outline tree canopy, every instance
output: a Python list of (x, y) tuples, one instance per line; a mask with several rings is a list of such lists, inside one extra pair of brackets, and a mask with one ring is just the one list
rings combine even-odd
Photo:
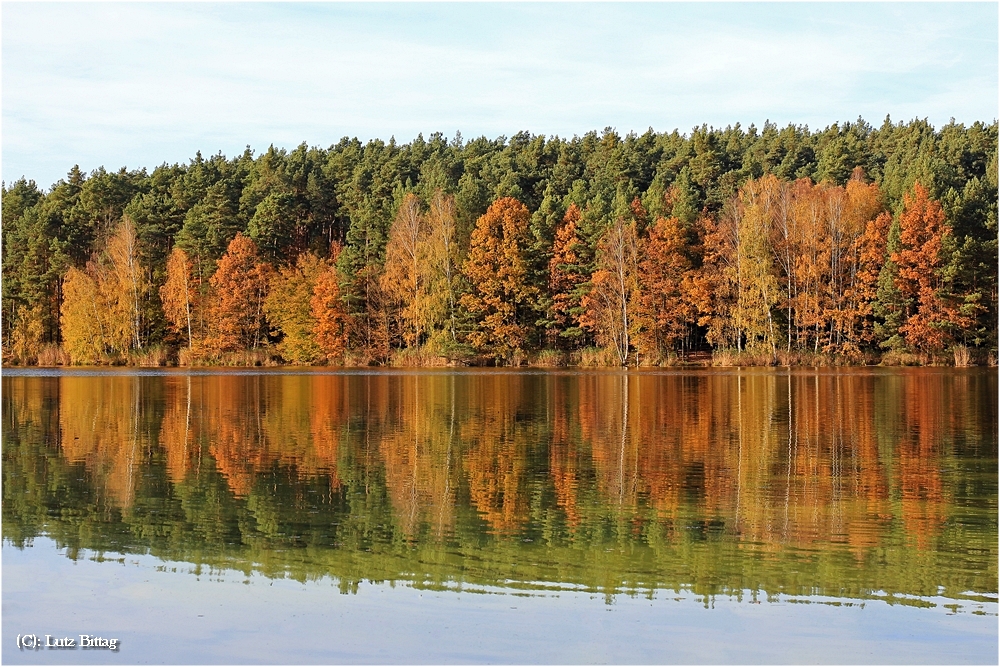
[[(611, 128), (567, 139), (519, 133), (507, 138), (419, 137), (408, 143), (345, 139), (329, 147), (270, 148), (262, 154), (196, 156), (189, 163), (85, 174), (76, 167), (46, 192), (25, 177), (3, 187), (3, 350), (6, 363), (37, 363), (50, 349), (77, 350), (76, 360), (129, 362), (158, 348), (169, 358), (186, 346), (191, 360), (250, 348), (286, 361), (323, 361), (307, 284), (288, 283), (305, 253), (336, 268), (321, 288), (337, 332), (325, 345), (348, 363), (387, 362), (409, 349), (447, 357), (479, 355), (502, 363), (548, 348), (574, 354), (596, 345), (614, 347), (619, 362), (657, 363), (694, 350), (832, 354), (858, 359), (867, 354), (941, 355), (958, 346), (995, 355), (997, 344), (997, 123), (933, 127), (923, 120), (894, 124), (888, 117), (878, 128), (860, 120), (819, 129), (771, 124), (620, 135)], [(597, 313), (595, 303), (610, 296), (612, 236), (617, 229), (630, 263), (619, 272), (618, 319)], [(270, 321), (263, 306), (274, 289), (293, 290), (298, 315), (278, 316), (278, 298), (273, 296)], [(92, 315), (73, 299), (90, 299)]]

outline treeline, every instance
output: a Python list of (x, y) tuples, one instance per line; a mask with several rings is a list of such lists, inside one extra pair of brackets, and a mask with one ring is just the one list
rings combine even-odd
[(888, 119), (877, 129), (861, 120), (812, 132), (806, 127), (695, 128), (689, 135), (650, 132), (622, 137), (610, 129), (564, 140), (521, 133), (508, 139), (418, 138), (408, 144), (344, 139), (330, 148), (271, 149), (255, 158), (250, 149), (232, 160), (220, 155), (147, 170), (81, 173), (77, 167), (45, 193), (25, 178), (3, 188), (3, 350), (5, 363), (277, 363), (416, 364), (452, 362), (669, 364), (695, 351), (757, 362), (995, 360), (997, 344), (997, 123), (932, 127), (924, 121), (894, 124)]

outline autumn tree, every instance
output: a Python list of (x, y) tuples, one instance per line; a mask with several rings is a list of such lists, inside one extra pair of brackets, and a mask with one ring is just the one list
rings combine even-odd
[(729, 315), (737, 349), (767, 349), (772, 355), (776, 353), (776, 332), (771, 309), (779, 302), (779, 288), (773, 268), (772, 251), (769, 242), (769, 221), (766, 204), (759, 184), (749, 180), (730, 203), (720, 222), (718, 233), (713, 238), (726, 247), (719, 250), (726, 259), (725, 268), (721, 277), (728, 283), (734, 298)]
[(505, 358), (522, 348), (530, 330), (532, 310), (538, 290), (527, 283), (527, 264), (525, 253), (528, 243), (528, 225), (530, 216), (527, 208), (518, 200), (509, 197), (496, 200), (478, 220), (472, 234), (470, 251), (462, 269), (472, 288), (459, 301), (477, 320), (477, 326), (469, 335), (470, 342), (477, 348), (491, 352), (499, 358)]
[(888, 234), (892, 216), (883, 210), (882, 195), (876, 183), (865, 184), (857, 171), (845, 188), (849, 206), (845, 214), (850, 235), (853, 239), (848, 264), (848, 272), (844, 279), (844, 292), (838, 320), (845, 339), (839, 347), (848, 354), (858, 354), (862, 346), (872, 344), (874, 337), (873, 305), (877, 296), (878, 275), (885, 263)]
[(899, 329), (911, 349), (932, 353), (944, 350), (953, 341), (953, 332), (970, 321), (959, 310), (943, 274), (943, 246), (951, 231), (939, 202), (930, 199), (925, 188), (916, 183), (911, 194), (904, 195), (904, 208), (900, 216), (900, 250), (892, 253), (892, 260), (898, 268), (895, 284), (905, 301), (905, 321)]
[(580, 301), (586, 276), (580, 264), (581, 258), (579, 254), (582, 244), (577, 227), (581, 217), (581, 211), (575, 203), (569, 206), (556, 233), (548, 268), (548, 287), (551, 300), (548, 319), (553, 342), (571, 340), (579, 337), (581, 333), (579, 318), (580, 314)]
[(23, 306), (17, 310), (16, 321), (11, 331), (9, 349), (5, 349), (5, 359), (8, 352), (16, 363), (29, 364), (37, 362), (38, 356), (41, 351), (45, 332), (44, 323), (44, 314), (42, 304), (37, 304), (30, 308)]
[(627, 365), (632, 343), (631, 338), (636, 324), (634, 320), (634, 303), (639, 293), (638, 270), (638, 242), (635, 222), (619, 217), (605, 232), (598, 245), (597, 264), (590, 281), (591, 287), (580, 303), (584, 310), (583, 324), (595, 332), (598, 343), (613, 350), (622, 365)]
[(70, 268), (63, 279), (63, 300), (60, 320), (64, 345), (74, 363), (94, 363), (105, 355), (123, 357), (142, 347), (142, 315), (148, 291), (148, 282), (145, 268), (141, 265), (134, 223), (125, 215), (109, 238), (104, 254), (88, 262), (85, 270)]
[(98, 362), (106, 352), (109, 313), (97, 280), (92, 262), (86, 271), (70, 267), (63, 280), (63, 297), (60, 320), (64, 348), (74, 364), (90, 364)]
[[(380, 267), (373, 265), (362, 267), (352, 274), (343, 295), (348, 307), (347, 312), (351, 323), (349, 347), (359, 352), (364, 363), (387, 363), (391, 357), (393, 309), (395, 305), (382, 288), (381, 273)], [(340, 260), (346, 271), (350, 271), (350, 263)], [(349, 254), (346, 247), (342, 257)]]
[(796, 183), (783, 182), (771, 173), (759, 179), (760, 201), (765, 209), (765, 216), (769, 223), (769, 240), (776, 269), (782, 284), (781, 307), (784, 312), (785, 324), (786, 350), (791, 350), (793, 338), (793, 310), (798, 293), (796, 263), (799, 251), (799, 231), (797, 227), (797, 218), (794, 214), (795, 193), (811, 185), (806, 178)]
[(407, 346), (419, 346), (426, 325), (427, 285), (427, 271), (421, 266), (423, 258), (422, 248), (426, 235), (426, 227), (420, 207), (419, 197), (412, 193), (407, 193), (404, 197), (390, 230), (386, 248), (384, 271), (380, 279), (382, 290), (397, 312), (403, 339)]
[(864, 345), (870, 345), (875, 342), (875, 306), (878, 295), (879, 277), (886, 263), (888, 236), (893, 217), (887, 212), (882, 212), (866, 223), (864, 232), (856, 241), (857, 268), (851, 285), (846, 292), (848, 303), (848, 338), (852, 346), (857, 349)]
[(226, 252), (218, 261), (216, 270), (210, 280), (214, 295), (211, 324), (213, 329), (211, 340), (214, 347), (221, 351), (232, 351), (248, 348), (257, 348), (265, 337), (264, 301), (268, 290), (271, 267), (259, 260), (256, 246), (251, 239), (239, 232), (230, 243)]
[(317, 344), (328, 362), (341, 359), (347, 348), (349, 320), (339, 286), (339, 276), (336, 266), (336, 260), (339, 253), (339, 247), (335, 247), (331, 260), (324, 270), (317, 275), (310, 303), (310, 313), (314, 321), (313, 333)]
[(702, 265), (693, 277), (697, 289), (693, 296), (698, 310), (698, 325), (706, 329), (706, 340), (712, 345), (719, 348), (737, 346), (741, 334), (734, 328), (730, 314), (735, 306), (736, 284), (731, 278), (735, 273), (736, 254), (732, 240), (733, 228), (725, 221), (720, 221), (707, 216), (698, 219), (696, 224), (702, 241)]
[(664, 356), (685, 338), (697, 317), (696, 305), (690, 297), (693, 289), (693, 268), (685, 232), (679, 220), (673, 217), (667, 219), (659, 218), (650, 229), (648, 237), (641, 242), (638, 277), (639, 289), (635, 319), (637, 331), (636, 346), (640, 353), (655, 358)]
[(436, 331), (444, 332), (451, 343), (457, 342), (456, 332), (460, 271), (460, 247), (457, 237), (457, 215), (455, 198), (437, 189), (432, 197), (426, 221), (427, 236), (419, 246), (419, 266), (425, 274), (426, 300), (424, 311), (427, 326), (432, 329), (429, 333), (433, 339)]
[(108, 334), (112, 347), (117, 351), (123, 353), (130, 349), (140, 350), (142, 346), (142, 313), (148, 287), (145, 270), (141, 265), (135, 225), (129, 216), (124, 216), (113, 234), (108, 240), (106, 252), (107, 266), (99, 285), (105, 296), (106, 302), (110, 310), (108, 321)]
[(861, 266), (861, 239), (868, 225), (882, 209), (882, 198), (877, 185), (864, 183), (864, 172), (858, 167), (845, 187), (826, 183), (815, 185), (807, 178), (790, 183), (781, 181), (772, 175), (746, 182), (740, 192), (740, 203), (733, 206), (749, 217), (743, 220), (762, 220), (768, 227), (767, 241), (773, 262), (773, 272), (781, 293), (776, 313), (785, 317), (786, 348), (803, 347), (811, 343), (814, 350), (858, 353), (857, 341), (853, 338), (855, 324), (865, 307), (856, 301), (859, 293), (856, 284)]
[[(547, 344), (578, 348), (592, 340), (578, 329), (580, 291), (553, 285), (590, 280), (603, 231), (618, 217), (635, 221), (640, 238), (660, 219), (678, 218), (692, 244), (701, 227), (691, 290), (684, 289), (698, 304), (697, 338), (716, 346), (798, 349), (856, 356), (865, 348), (914, 349), (902, 328), (920, 309), (920, 286), (900, 273), (892, 255), (917, 250), (903, 242), (899, 213), (917, 181), (940, 203), (950, 233), (941, 235), (940, 264), (933, 271), (939, 302), (924, 299), (925, 325), (947, 333), (930, 348), (955, 337), (984, 351), (997, 349), (997, 123), (949, 124), (936, 130), (920, 119), (903, 124), (887, 120), (879, 128), (858, 122), (811, 130), (802, 126), (716, 129), (703, 126), (690, 132), (621, 137), (613, 129), (564, 140), (521, 133), (508, 138), (450, 141), (437, 135), (408, 143), (344, 140), (332, 146), (202, 157), (151, 169), (82, 172), (77, 166), (46, 191), (25, 178), (0, 187), (2, 203), (2, 350), (4, 360), (29, 360), (62, 341), (60, 327), (63, 280), (71, 265), (93, 278), (109, 315), (100, 341), (106, 359), (120, 359), (148, 346), (183, 336), (189, 348), (206, 339), (212, 314), (209, 280), (228, 245), (240, 230), (254, 240), (262, 259), (284, 265), (308, 249), (320, 255), (336, 241), (347, 244), (339, 266), (341, 295), (352, 318), (350, 345), (360, 361), (387, 362), (395, 345), (422, 344), (444, 354), (489, 315), (462, 306), (464, 260), (476, 222), (499, 197), (516, 197), (532, 214), (528, 235), (520, 245), (527, 272), (521, 282), (539, 291), (513, 319), (523, 330), (522, 350), (538, 345), (542, 326)], [(166, 283), (168, 256), (176, 246), (187, 252), (202, 306), (193, 308), (190, 334), (180, 334), (151, 288)], [(396, 281), (384, 276), (390, 230), (408, 191), (420, 196), (424, 230), (416, 245), (416, 269)], [(735, 196), (751, 221), (761, 221), (767, 233), (740, 236), (730, 209)], [(752, 305), (747, 271), (771, 264), (755, 277), (776, 283)], [(580, 210), (574, 240), (562, 220), (573, 202)], [(897, 212), (889, 228), (868, 229), (884, 209)], [(873, 301), (869, 296), (874, 261), (884, 252)], [(420, 300), (389, 292), (414, 283)], [(135, 225), (131, 235), (121, 228), (125, 216)], [(933, 313), (932, 302), (958, 314)], [(925, 336), (908, 327), (911, 342)]]
[(827, 295), (828, 304), (826, 316), (828, 332), (825, 348), (829, 351), (855, 353), (859, 350), (853, 335), (854, 323), (867, 306), (857, 301), (858, 291), (855, 287), (862, 267), (862, 238), (867, 232), (869, 223), (875, 220), (883, 208), (882, 195), (877, 185), (864, 183), (864, 171), (858, 166), (844, 187), (825, 186), (825, 223), (829, 240), (829, 261)]
[(312, 302), (318, 279), (328, 268), (325, 262), (309, 251), (299, 255), (295, 266), (284, 267), (272, 274), (270, 288), (264, 303), (264, 309), (267, 319), (275, 334), (282, 337), (276, 348), (286, 361), (299, 364), (313, 363), (323, 352), (314, 335), (318, 322), (312, 311)]
[(193, 263), (184, 250), (175, 246), (168, 259), (166, 268), (167, 276), (165, 283), (159, 290), (164, 313), (173, 331), (180, 335), (186, 335), (189, 349), (194, 348), (194, 327), (193, 322), (198, 301), (198, 291), (193, 272)]
[(807, 179), (800, 179), (794, 183), (792, 210), (795, 232), (794, 242), (795, 250), (792, 267), (793, 277), (796, 287), (792, 303), (795, 342), (793, 346), (802, 349), (812, 343), (813, 351), (818, 351), (827, 329), (827, 318), (831, 310), (828, 287), (830, 276), (831, 241), (827, 223), (827, 208), (828, 188), (814, 185)]

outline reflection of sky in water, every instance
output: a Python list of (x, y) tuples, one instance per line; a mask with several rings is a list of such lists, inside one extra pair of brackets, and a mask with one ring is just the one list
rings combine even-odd
[[(746, 593), (741, 601), (718, 595), (709, 609), (691, 592), (658, 591), (651, 597), (618, 595), (609, 606), (601, 595), (566, 590), (525, 595), (485, 587), (463, 592), (421, 590), (402, 585), (363, 583), (355, 594), (341, 594), (330, 578), (304, 583), (225, 570), (193, 574), (191, 564), (161, 561), (149, 556), (105, 554), (101, 564), (86, 552), (74, 563), (47, 538), (35, 538), (33, 546), (20, 551), (5, 544), (3, 551), (4, 641), (2, 659), (6, 664), (85, 663), (425, 663), (611, 663), (615, 664), (728, 663), (990, 663), (997, 656), (997, 603), (979, 604), (988, 615), (949, 612), (943, 600), (927, 600), (938, 606), (925, 608), (869, 600), (844, 604), (831, 598), (814, 598), (809, 605), (780, 595), (772, 601)], [(14, 635), (26, 632), (75, 635), (86, 632), (121, 638), (121, 653), (73, 651), (18, 652)]]

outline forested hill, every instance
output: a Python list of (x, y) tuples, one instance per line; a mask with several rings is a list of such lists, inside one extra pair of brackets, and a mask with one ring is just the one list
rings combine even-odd
[(82, 172), (76, 167), (46, 192), (25, 178), (3, 186), (3, 358), (5, 363), (261, 363), (425, 363), (431, 359), (492, 359), (508, 363), (535, 356), (631, 365), (666, 363), (695, 349), (787, 361), (813, 355), (848, 361), (892, 359), (977, 361), (995, 358), (997, 322), (997, 122), (933, 127), (925, 121), (893, 124), (888, 118), (878, 129), (861, 120), (814, 131), (804, 127), (696, 128), (689, 133), (618, 134), (611, 128), (566, 140), (520, 133), (508, 138), (419, 137), (408, 144), (345, 138), (327, 149), (306, 146), (207, 158), (152, 169)]

